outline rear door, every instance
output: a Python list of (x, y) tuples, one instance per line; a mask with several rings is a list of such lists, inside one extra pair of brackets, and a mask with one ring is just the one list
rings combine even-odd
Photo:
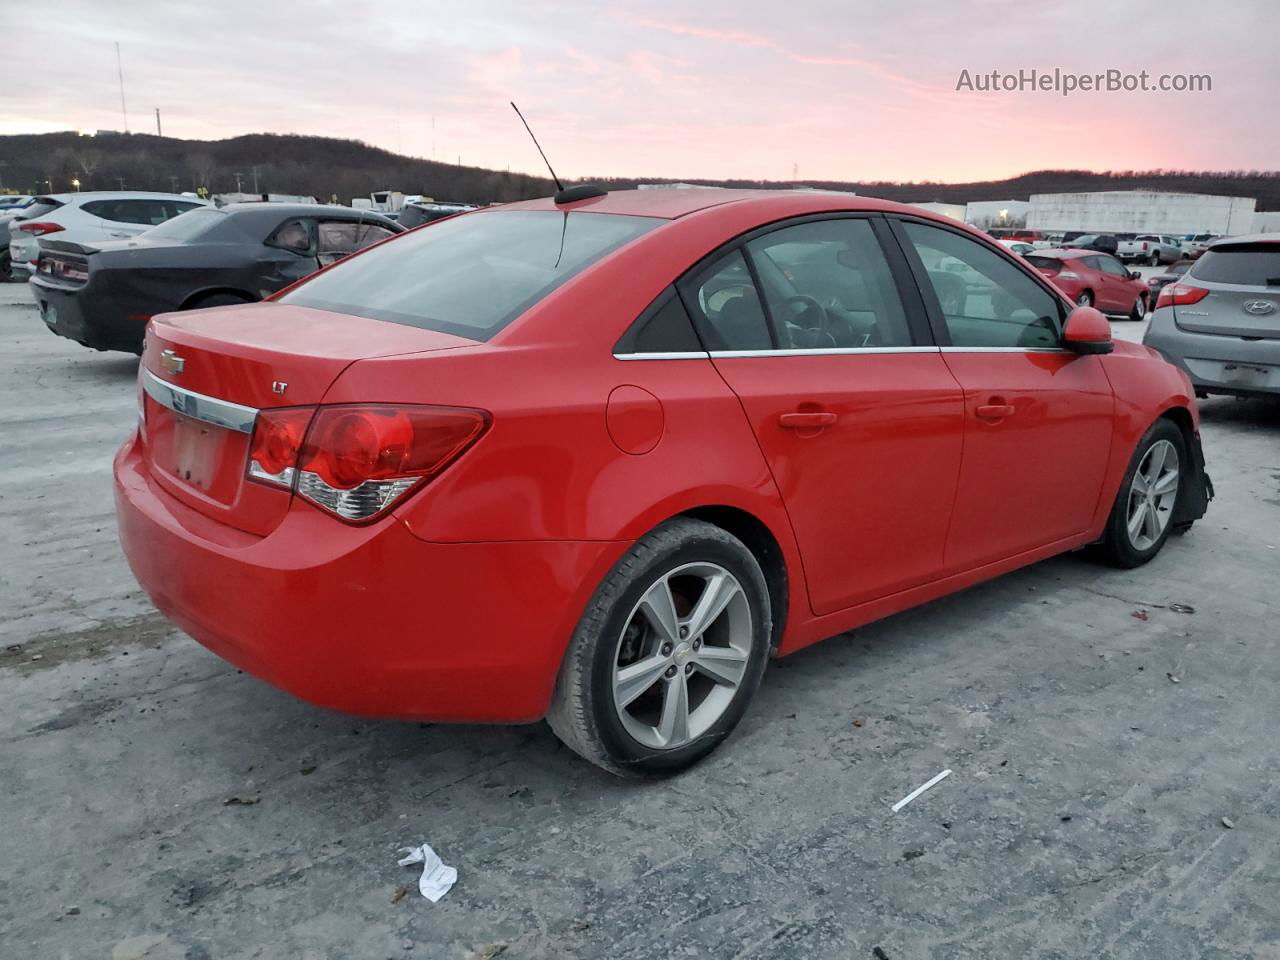
[(842, 216), (794, 221), (744, 238), (745, 242), (715, 256), (685, 277), (677, 287), (719, 372), (738, 395), (783, 498), (800, 548), (813, 611), (825, 614), (927, 582), (939, 575), (960, 460), (963, 407), (960, 389), (931, 339), (918, 294), (883, 218)]
[[(1113, 421), (1113, 394), (1098, 357), (1069, 353), (1060, 342), (1066, 307), (1058, 295), (1010, 258), (966, 233), (929, 222), (894, 220), (902, 244), (925, 292), (926, 305), (945, 361), (964, 393), (964, 454), (945, 556), (946, 572), (955, 573), (1014, 556), (1086, 531), (1093, 517), (1108, 461)], [(933, 265), (963, 263), (959, 276), (968, 292), (958, 308), (950, 291), (958, 271), (938, 272)]]

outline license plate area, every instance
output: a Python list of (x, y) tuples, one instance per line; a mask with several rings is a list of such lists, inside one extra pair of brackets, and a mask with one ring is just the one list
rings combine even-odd
[(220, 459), (227, 430), (174, 413), (172, 448), (172, 471), (175, 478), (206, 493), (211, 492), (216, 476), (216, 466)]

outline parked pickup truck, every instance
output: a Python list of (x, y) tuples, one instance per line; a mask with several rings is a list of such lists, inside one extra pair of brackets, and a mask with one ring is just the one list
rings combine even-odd
[(1118, 245), (1117, 256), (1125, 260), (1136, 260), (1146, 262), (1152, 265), (1175, 262), (1183, 256), (1180, 238), (1162, 235), (1138, 235), (1133, 239), (1120, 241)]

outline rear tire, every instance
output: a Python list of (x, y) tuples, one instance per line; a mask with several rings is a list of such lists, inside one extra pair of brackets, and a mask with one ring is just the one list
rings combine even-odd
[(1160, 253), (1156, 252), (1152, 253), (1148, 261), (1150, 266), (1158, 266), (1161, 261)]
[(575, 631), (560, 670), (547, 721), (558, 737), (578, 755), (615, 774), (632, 777), (670, 775), (691, 765), (710, 753), (736, 726), (759, 685), (768, 659), (772, 622), (767, 586), (758, 562), (742, 542), (717, 526), (688, 518), (676, 518), (648, 533), (627, 552), (597, 589)]
[(1159, 553), (1176, 525), (1172, 522), (1190, 461), (1182, 432), (1172, 421), (1162, 418), (1152, 425), (1138, 444), (1113, 506), (1099, 550), (1100, 558), (1118, 568), (1133, 568), (1147, 563)]
[(194, 300), (185, 305), (182, 309), (200, 309), (219, 306), (243, 304), (253, 302), (250, 298), (234, 293), (213, 293)]
[(1094, 299), (1092, 291), (1085, 290), (1078, 295), (1075, 302), (1079, 306), (1086, 307), (1090, 307), (1094, 305)]

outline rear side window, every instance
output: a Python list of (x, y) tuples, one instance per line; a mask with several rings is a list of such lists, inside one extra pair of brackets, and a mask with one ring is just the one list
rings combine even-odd
[(1244, 243), (1215, 246), (1206, 251), (1190, 269), (1188, 275), (1196, 279), (1212, 282), (1252, 286), (1280, 286), (1280, 243)]
[(392, 235), (392, 231), (375, 224), (361, 223), (354, 221), (321, 221), (318, 225), (318, 254), (322, 264), (331, 263), (354, 252)]
[(20, 219), (29, 220), (38, 219), (64, 206), (63, 202), (47, 197), (37, 199), (29, 205), (21, 209), (18, 215)]
[(485, 341), (580, 271), (664, 222), (653, 218), (579, 212), (533, 211), (493, 211), (447, 220), (405, 235), (316, 276), (281, 298), (282, 302), (419, 327)]
[(1056, 275), (1062, 268), (1061, 260), (1051, 257), (1031, 255), (1024, 257), (1029, 264), (1039, 270)]
[(144, 233), (150, 239), (160, 239), (184, 242), (194, 240), (212, 232), (214, 228), (222, 225), (227, 219), (229, 215), (211, 207), (198, 206), (194, 209), (179, 215)]
[(774, 346), (758, 293), (741, 250), (735, 249), (714, 260), (680, 282), (679, 289), (689, 309), (698, 321), (708, 350), (769, 350)]
[(304, 218), (293, 218), (280, 225), (266, 241), (266, 245), (280, 248), (295, 254), (304, 255), (313, 253), (315, 248), (314, 235), (314, 222)]
[(905, 223), (905, 232), (922, 262), (936, 297), (952, 344), (959, 347), (1047, 348), (1059, 346), (1061, 310), (1058, 300), (1017, 266), (973, 239), (948, 230), (918, 223)]
[(176, 213), (175, 205), (159, 199), (116, 199), (89, 201), (82, 206), (84, 212), (109, 221), (133, 224), (156, 225), (163, 223)]

